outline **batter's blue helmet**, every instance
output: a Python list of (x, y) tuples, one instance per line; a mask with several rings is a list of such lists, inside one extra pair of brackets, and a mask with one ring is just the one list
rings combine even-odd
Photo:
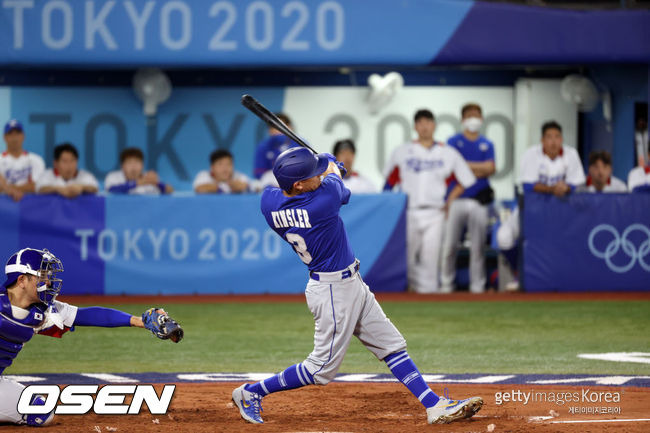
[(274, 164), (273, 173), (279, 185), (283, 190), (287, 191), (291, 190), (295, 182), (307, 179), (321, 174), (326, 171), (329, 163), (328, 157), (324, 154), (314, 155), (309, 149), (302, 147), (295, 147), (282, 152), (277, 158)]
[(41, 279), (37, 286), (38, 296), (41, 301), (48, 304), (54, 300), (61, 290), (62, 280), (56, 277), (56, 273), (63, 271), (63, 267), (61, 261), (46, 249), (41, 250), (29, 248), (25, 248), (17, 252), (10, 257), (5, 266), (6, 280), (3, 286), (7, 287), (15, 283), (20, 275), (27, 274), (36, 276)]

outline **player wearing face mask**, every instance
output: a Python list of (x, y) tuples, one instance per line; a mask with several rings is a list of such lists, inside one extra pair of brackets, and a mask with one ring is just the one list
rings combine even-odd
[[(482, 109), (478, 104), (470, 103), (464, 106), (461, 111), (462, 119), (462, 132), (450, 138), (447, 143), (460, 152), (477, 179), (473, 185), (465, 189), (463, 193), (450, 207), (446, 223), (445, 236), (442, 249), (441, 292), (450, 292), (454, 290), (456, 253), (465, 226), (470, 237), (470, 292), (479, 294), (485, 290), (486, 277), (484, 257), (485, 243), (488, 220), (488, 206), (493, 200), (494, 195), (487, 178), (495, 173), (494, 147), (492, 142), (479, 133), (483, 123)], [(453, 180), (448, 185), (448, 194), (454, 187), (457, 181)]]

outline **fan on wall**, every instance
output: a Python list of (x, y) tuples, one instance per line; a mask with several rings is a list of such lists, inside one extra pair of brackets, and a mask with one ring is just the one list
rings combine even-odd
[(383, 108), (388, 105), (395, 96), (404, 85), (403, 77), (397, 72), (389, 72), (383, 77), (378, 74), (373, 74), (368, 77), (368, 86), (371, 88), (367, 98), (368, 109), (371, 114), (376, 114)]
[(164, 102), (170, 97), (172, 88), (170, 79), (163, 71), (157, 68), (141, 68), (134, 75), (132, 84), (134, 91), (139, 99), (143, 102), (143, 112), (148, 117), (152, 117), (156, 115), (158, 106)]
[(612, 111), (611, 98), (610, 92), (606, 90), (600, 93), (593, 81), (583, 75), (577, 74), (572, 74), (565, 77), (562, 81), (560, 87), (560, 92), (563, 99), (568, 102), (576, 105), (579, 112), (591, 112), (597, 107), (598, 103), (602, 101), (603, 109), (603, 116), (607, 123), (607, 129), (611, 130)]

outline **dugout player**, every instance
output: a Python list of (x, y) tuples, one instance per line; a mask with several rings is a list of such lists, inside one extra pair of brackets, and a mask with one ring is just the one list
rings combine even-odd
[(606, 193), (622, 193), (627, 192), (627, 187), (625, 183), (612, 175), (612, 161), (610, 152), (604, 151), (594, 151), (589, 154), (589, 161), (588, 174), (585, 185), (578, 187), (579, 192)]
[[(454, 148), (443, 143), (434, 141), (435, 121), (433, 113), (424, 109), (416, 112), (414, 117), (415, 129), (418, 136), (417, 140), (404, 144), (394, 150), (385, 168), (386, 183), (383, 189), (390, 190), (400, 187), (408, 196), (407, 227), (408, 279), (411, 290), (420, 293), (438, 293), (438, 266), (445, 218), (451, 204), (469, 187), (475, 183), (476, 178), (459, 152)], [(447, 195), (447, 185), (454, 177), (458, 182)]]
[(339, 214), (340, 207), (348, 203), (350, 192), (343, 184), (339, 168), (344, 167), (330, 154), (313, 155), (307, 148), (299, 147), (284, 151), (275, 162), (273, 172), (281, 188), (269, 187), (262, 193), (261, 210), (269, 226), (291, 246), (308, 268), (310, 277), (305, 292), (307, 303), (315, 321), (314, 350), (303, 362), (293, 365), (274, 376), (254, 384), (244, 384), (234, 390), (231, 397), (246, 421), (258, 424), (263, 423), (261, 415), (261, 399), (268, 394), (314, 384), (325, 385), (335, 377), (353, 336), (357, 337), (379, 360), (383, 360), (391, 371), (425, 407), (429, 423), (447, 423), (457, 419), (472, 417), (481, 407), (483, 402), (480, 396), (462, 400), (450, 400), (436, 395), (428, 386), (408, 354), (404, 338), (386, 316), (360, 275), (359, 262), (355, 257)]
[(6, 151), (0, 155), (0, 193), (5, 193), (17, 201), (21, 200), (25, 193), (31, 193), (35, 192), (35, 183), (42, 174), (45, 169), (45, 165), (43, 159), (38, 155), (34, 153), (23, 150), (23, 144), (25, 137), (22, 124), (17, 119), (12, 119), (5, 124), (4, 131), (4, 139), (6, 143)]
[(225, 149), (217, 149), (210, 154), (210, 169), (200, 171), (196, 176), (193, 183), (193, 188), (196, 193), (201, 194), (218, 193), (225, 194), (249, 192), (249, 180), (247, 176), (239, 172), (234, 170), (233, 157), (232, 153)]
[(95, 194), (98, 190), (98, 182), (93, 174), (85, 170), (78, 169), (78, 151), (71, 143), (64, 143), (55, 147), (54, 152), (54, 167), (45, 171), (39, 178), (36, 183), (36, 191), (40, 194), (58, 194), (67, 198), (73, 198), (83, 194)]
[(358, 172), (353, 170), (354, 163), (356, 155), (356, 148), (353, 140), (349, 139), (344, 139), (336, 142), (333, 149), (333, 155), (338, 161), (342, 162), (347, 172), (343, 179), (344, 185), (354, 194), (374, 193), (378, 192), (376, 186), (367, 178)]
[[(125, 327), (135, 327), (146, 328), (159, 338), (169, 338), (178, 343), (183, 336), (183, 332), (179, 325), (161, 309), (148, 309), (140, 318), (117, 310), (100, 307), (81, 308), (55, 300), (61, 289), (62, 281), (58, 275), (63, 269), (61, 261), (49, 251), (25, 248), (12, 255), (5, 266), (6, 281), (0, 287), (0, 397), (0, 423), (25, 424), (31, 426), (43, 426), (51, 423), (54, 417), (54, 412), (40, 414), (22, 415), (17, 412), (18, 401), (25, 386), (7, 377), (2, 376), (3, 371), (10, 366), (25, 344), (36, 334), (60, 338), (68, 331), (74, 331), (74, 326)], [(36, 396), (31, 405), (43, 405), (46, 401), (40, 396)]]
[(104, 184), (105, 190), (111, 193), (124, 194), (151, 194), (155, 195), (160, 194), (169, 194), (173, 192), (172, 186), (161, 181), (158, 175), (155, 171), (151, 170), (144, 172), (144, 154), (139, 148), (126, 148), (120, 154), (120, 159), (121, 169), (110, 172), (106, 176)]
[(577, 151), (571, 147), (563, 146), (562, 127), (555, 121), (548, 121), (542, 125), (542, 131), (541, 144), (533, 146), (527, 149), (522, 157), (520, 169), (520, 181), (525, 192), (534, 191), (543, 194), (552, 194), (558, 197), (562, 197), (573, 191), (577, 186), (585, 183), (584, 170)]
[[(257, 145), (255, 154), (254, 171), (254, 178), (260, 180), (267, 180), (269, 185), (272, 179), (271, 172), (275, 161), (279, 154), (290, 148), (298, 146), (299, 145), (273, 127), (269, 126), (268, 132), (269, 136)], [(289, 117), (283, 113), (277, 113), (275, 114), (287, 127), (292, 128), (292, 123)]]
[[(524, 192), (536, 192), (542, 194), (551, 194), (557, 197), (563, 197), (575, 190), (577, 186), (584, 184), (586, 180), (578, 152), (574, 148), (563, 146), (562, 127), (555, 121), (548, 121), (541, 126), (541, 144), (532, 146), (526, 150), (520, 163), (519, 181), (522, 185)], [(497, 243), (501, 251), (511, 263), (512, 267), (516, 269), (517, 253), (517, 244), (520, 233), (520, 220), (519, 209), (515, 208), (512, 214), (499, 228), (497, 232)]]
[[(462, 132), (451, 137), (448, 141), (448, 145), (459, 151), (477, 179), (475, 183), (466, 189), (449, 207), (449, 213), (447, 218), (442, 250), (441, 279), (441, 292), (450, 294), (454, 289), (454, 281), (456, 273), (456, 254), (463, 231), (466, 226), (470, 240), (470, 293), (484, 293), (486, 283), (485, 256), (486, 235), (489, 217), (489, 210), (488, 205), (494, 201), (494, 194), (487, 178), (495, 173), (494, 144), (479, 132), (483, 122), (482, 109), (478, 104), (470, 103), (463, 106), (461, 111), (462, 125)], [(454, 179), (449, 183), (448, 191), (452, 191), (458, 182)]]

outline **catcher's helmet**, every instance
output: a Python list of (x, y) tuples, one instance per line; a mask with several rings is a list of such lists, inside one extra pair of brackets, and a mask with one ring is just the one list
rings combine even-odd
[(323, 154), (314, 155), (309, 149), (302, 147), (295, 147), (282, 152), (277, 158), (274, 164), (273, 173), (281, 189), (287, 191), (291, 190), (295, 182), (303, 180), (319, 175), (326, 171), (329, 163), (327, 156)]
[(20, 275), (27, 274), (36, 276), (41, 279), (37, 286), (38, 295), (40, 300), (47, 304), (51, 303), (56, 297), (61, 290), (62, 280), (56, 277), (56, 273), (63, 271), (62, 263), (59, 259), (46, 249), (41, 250), (29, 248), (25, 248), (15, 253), (10, 257), (5, 266), (6, 280), (3, 286), (7, 287), (15, 283)]

